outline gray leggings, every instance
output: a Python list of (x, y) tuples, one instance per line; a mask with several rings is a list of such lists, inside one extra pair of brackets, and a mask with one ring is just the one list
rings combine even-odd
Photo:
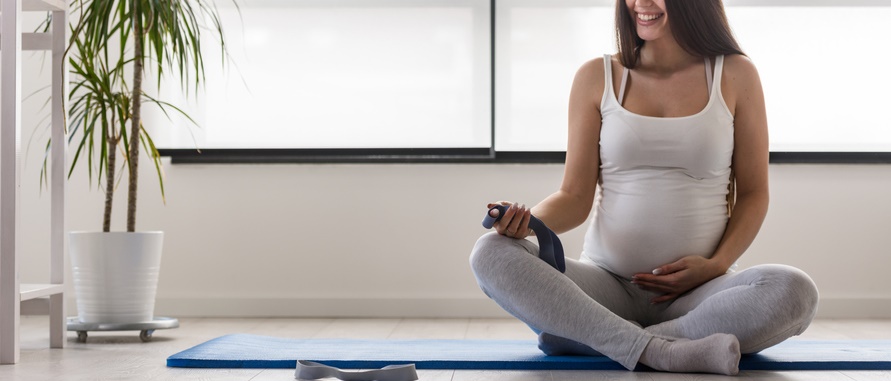
[(596, 350), (630, 369), (635, 367), (643, 351), (652, 337), (699, 339), (717, 333), (729, 333), (739, 338), (741, 353), (755, 353), (801, 333), (808, 327), (816, 312), (818, 293), (813, 281), (802, 270), (782, 265), (762, 265), (718, 277), (670, 302), (655, 304), (648, 302), (658, 294), (642, 290), (625, 279), (613, 274), (594, 264), (567, 258), (565, 275), (538, 259), (538, 246), (527, 240), (510, 238), (491, 232), (480, 238), (473, 249), (470, 259), (472, 269), (482, 290), (505, 310), (527, 324), (537, 333), (545, 333), (577, 342)]

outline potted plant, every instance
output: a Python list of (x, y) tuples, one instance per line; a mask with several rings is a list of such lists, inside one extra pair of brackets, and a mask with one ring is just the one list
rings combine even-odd
[[(194, 84), (196, 90), (203, 83), (204, 75), (201, 45), (202, 33), (213, 33), (226, 53), (222, 27), (215, 5), (207, 0), (75, 0), (72, 5), (71, 37), (67, 52), (72, 78), (69, 96), (69, 143), (76, 143), (69, 178), (79, 162), (87, 161), (87, 174), (105, 193), (103, 232), (70, 232), (70, 249), (79, 319), (82, 323), (132, 323), (152, 321), (163, 237), (163, 232), (136, 232), (136, 204), (140, 154), (143, 149), (156, 170), (163, 199), (164, 186), (159, 153), (143, 124), (142, 113), (144, 105), (158, 106), (166, 114), (177, 111), (191, 120), (180, 108), (145, 93), (143, 81), (148, 67), (158, 74), (158, 87), (165, 74), (176, 73), (183, 90)], [(127, 175), (127, 213), (126, 232), (110, 232), (114, 192), (123, 175)]]

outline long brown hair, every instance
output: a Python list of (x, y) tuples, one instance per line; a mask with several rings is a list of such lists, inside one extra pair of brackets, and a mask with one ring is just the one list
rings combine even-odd
[[(665, 0), (666, 12), (670, 17), (670, 27), (674, 38), (685, 51), (694, 56), (701, 57), (712, 57), (720, 55), (735, 54), (745, 55), (732, 34), (721, 0)], [(633, 68), (639, 63), (640, 49), (644, 42), (637, 34), (635, 23), (624, 1), (617, 0), (615, 18), (616, 27), (617, 45), (620, 61), (624, 67)]]
[[(675, 40), (689, 54), (699, 57), (712, 57), (720, 55), (735, 54), (745, 55), (732, 33), (727, 19), (722, 0), (665, 0), (666, 13), (670, 16), (670, 29)], [(640, 57), (640, 49), (646, 42), (638, 36), (634, 20), (624, 0), (617, 0), (615, 16), (618, 57), (623, 66), (632, 69), (638, 65)], [(727, 201), (727, 215), (731, 215), (736, 199), (736, 179), (732, 170), (729, 179)]]

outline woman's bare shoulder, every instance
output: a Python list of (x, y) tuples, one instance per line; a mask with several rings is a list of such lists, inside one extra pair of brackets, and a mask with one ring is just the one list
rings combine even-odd
[(604, 57), (597, 57), (584, 62), (579, 68), (576, 74), (576, 78), (581, 78), (591, 82), (598, 82), (602, 85), (604, 81), (604, 74), (605, 70), (604, 65)]
[(584, 62), (577, 71), (573, 83), (573, 88), (587, 95), (584, 97), (596, 100), (602, 96), (605, 82), (605, 78), (604, 57), (597, 57)]
[(733, 115), (736, 116), (740, 106), (743, 106), (752, 102), (759, 102), (763, 103), (763, 91), (759, 74), (755, 65), (751, 59), (746, 56), (737, 54), (725, 56), (725, 61), (721, 86), (725, 98), (725, 102)]
[(724, 64), (724, 76), (733, 81), (750, 81), (759, 80), (758, 71), (753, 61), (749, 57), (738, 54), (725, 55)]

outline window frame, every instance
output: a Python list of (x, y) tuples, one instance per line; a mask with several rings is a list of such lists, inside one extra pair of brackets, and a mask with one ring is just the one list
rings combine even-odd
[[(172, 164), (361, 164), (388, 163), (496, 163), (561, 164), (565, 162), (566, 151), (495, 151), (496, 132), (495, 128), (496, 90), (496, 26), (497, 0), (490, 0), (490, 75), (491, 97), (489, 106), (491, 110), (490, 128), (491, 132), (490, 146), (486, 148), (349, 148), (265, 149), (261, 148), (227, 149), (157, 149), (161, 157), (170, 157)], [(771, 151), (769, 162), (774, 164), (891, 164), (891, 152), (815, 151), (811, 152), (789, 151)], [(812, 7), (829, 6), (888, 6), (887, 1), (879, 0), (727, 0), (725, 6), (808, 6)], [(613, 4), (608, 0), (589, 0), (584, 3)]]

